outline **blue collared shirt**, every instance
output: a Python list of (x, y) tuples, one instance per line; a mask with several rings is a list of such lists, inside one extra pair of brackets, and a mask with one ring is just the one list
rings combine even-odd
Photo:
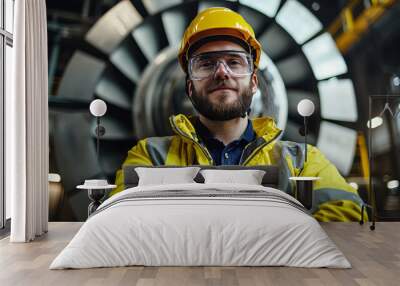
[(255, 140), (256, 136), (250, 119), (245, 130), (239, 139), (232, 142), (225, 146), (224, 143), (215, 138), (207, 128), (201, 122), (197, 117), (194, 126), (197, 133), (204, 143), (206, 147), (209, 151), (216, 165), (238, 165), (240, 160), (241, 155), (246, 145), (252, 141)]

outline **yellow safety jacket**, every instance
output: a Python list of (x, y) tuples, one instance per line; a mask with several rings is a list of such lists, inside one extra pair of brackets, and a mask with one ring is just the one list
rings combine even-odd
[[(308, 145), (307, 150), (307, 162), (304, 162), (304, 144), (279, 140), (283, 131), (278, 129), (273, 119), (268, 117), (252, 119), (253, 128), (256, 134), (256, 139), (248, 144), (243, 150), (239, 164), (243, 166), (266, 165), (279, 165), (279, 189), (293, 195), (295, 184), (288, 178), (292, 176), (310, 176), (321, 177), (314, 185), (314, 202), (312, 212), (314, 217), (320, 221), (355, 221), (361, 219), (361, 207), (363, 203), (356, 190), (349, 185), (339, 173), (335, 166), (327, 160), (323, 154), (314, 146)], [(170, 122), (176, 135), (161, 137), (150, 137), (139, 141), (128, 153), (127, 157), (122, 166), (127, 165), (175, 165), (179, 166), (200, 165), (213, 165), (214, 163), (209, 151), (201, 142), (198, 137), (191, 121), (195, 117), (187, 117), (182, 114), (170, 117)], [(116, 174), (115, 188), (110, 195), (117, 193), (125, 189), (122, 168)], [(366, 212), (363, 217), (367, 220)]]

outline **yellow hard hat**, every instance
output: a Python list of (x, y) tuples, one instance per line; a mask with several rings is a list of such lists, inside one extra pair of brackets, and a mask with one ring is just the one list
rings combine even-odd
[(212, 37), (224, 36), (237, 39), (245, 43), (250, 47), (254, 61), (254, 66), (258, 68), (261, 52), (261, 44), (255, 39), (255, 34), (252, 28), (241, 15), (227, 8), (219, 7), (213, 7), (204, 10), (194, 18), (186, 30), (181, 41), (178, 57), (179, 62), (182, 68), (185, 72), (187, 71), (188, 57), (188, 50), (198, 41)]

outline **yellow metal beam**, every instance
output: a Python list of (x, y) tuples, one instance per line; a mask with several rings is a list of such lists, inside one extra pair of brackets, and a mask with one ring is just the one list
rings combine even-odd
[[(371, 0), (369, 7), (364, 7), (364, 2), (360, 0), (352, 0), (342, 11), (337, 19), (329, 26), (328, 30), (334, 38), (339, 49), (342, 53), (346, 53), (353, 45), (359, 41), (370, 25), (377, 21), (384, 13), (388, 9), (398, 0)], [(354, 15), (356, 6), (358, 8), (361, 4), (364, 8), (358, 15)]]
[(359, 152), (361, 167), (362, 176), (364, 179), (367, 186), (368, 193), (368, 197), (370, 200), (370, 187), (368, 183), (369, 181), (370, 172), (369, 165), (368, 151), (365, 136), (362, 132), (359, 132), (359, 133), (357, 137), (357, 143)]

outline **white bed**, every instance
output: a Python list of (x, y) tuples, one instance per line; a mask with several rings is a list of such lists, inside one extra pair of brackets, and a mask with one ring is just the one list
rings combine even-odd
[(50, 269), (105, 267), (136, 265), (157, 266), (275, 266), (350, 268), (350, 263), (322, 229), (317, 221), (292, 197), (276, 189), (256, 185), (187, 183), (181, 184), (142, 186), (127, 189), (105, 201), (99, 208), (85, 223), (73, 239), (51, 264)]

